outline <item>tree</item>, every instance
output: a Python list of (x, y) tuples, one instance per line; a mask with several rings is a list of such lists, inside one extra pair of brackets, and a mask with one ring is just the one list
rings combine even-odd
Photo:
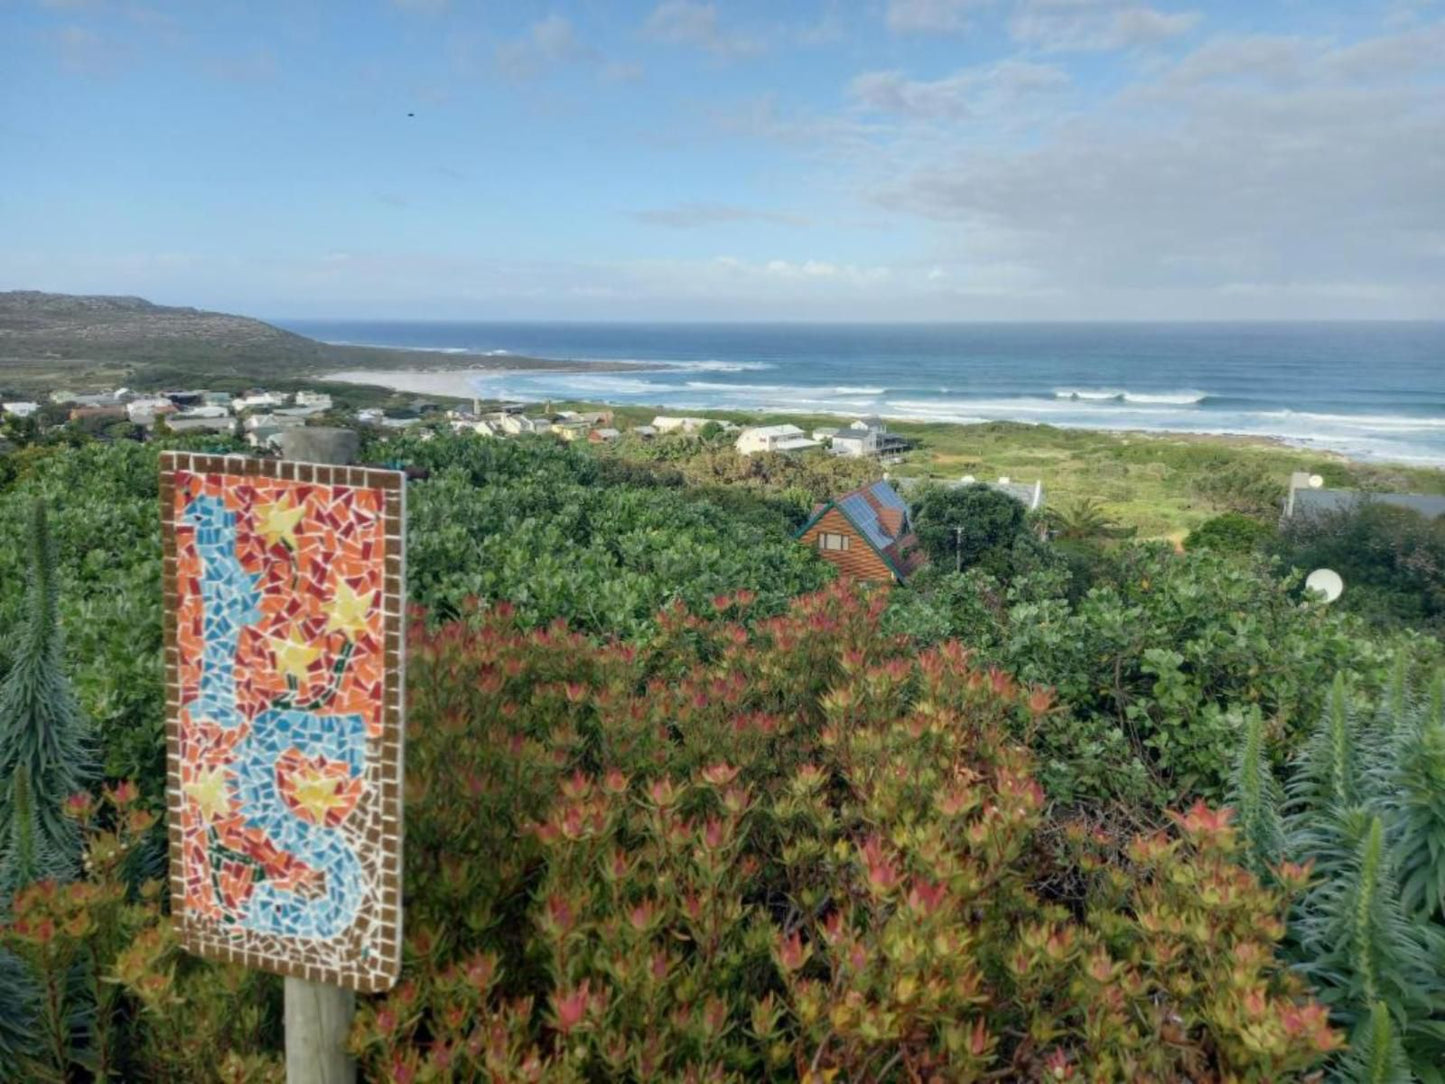
[(45, 878), (64, 878), (74, 874), (80, 855), (80, 834), (76, 822), (64, 812), (65, 799), (83, 790), (89, 776), (87, 729), (62, 664), (62, 640), (59, 625), (55, 554), (43, 502), (34, 502), (30, 535), (29, 621), (0, 690), (0, 901), (25, 884)]
[(1132, 538), (1137, 532), (1137, 528), (1122, 526), (1112, 519), (1097, 500), (1091, 496), (1073, 500), (1069, 505), (1049, 510), (1044, 514), (1045, 521), (1053, 535), (1060, 540), (1086, 542)]
[(984, 484), (975, 484), (959, 488), (932, 487), (924, 491), (915, 511), (914, 526), (919, 542), (935, 563), (958, 570), (977, 564), (991, 553), (1007, 548), (1026, 531), (1026, 510), (1019, 501)]

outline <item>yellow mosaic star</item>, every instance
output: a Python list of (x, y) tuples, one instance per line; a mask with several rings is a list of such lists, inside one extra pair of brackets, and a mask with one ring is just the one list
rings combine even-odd
[(323, 824), (328, 813), (335, 809), (344, 808), (348, 803), (347, 795), (338, 792), (337, 780), (333, 777), (318, 773), (302, 775), (299, 772), (291, 792), (292, 799), (314, 824)]
[(221, 766), (215, 766), (208, 770), (199, 772), (196, 778), (183, 786), (183, 792), (199, 808), (206, 821), (213, 821), (229, 813), (230, 803), (226, 782), (226, 769)]
[(307, 670), (311, 663), (321, 655), (323, 649), (297, 637), (294, 631), (285, 639), (272, 636), (271, 641), (278, 671), (284, 675), (295, 678), (298, 683), (304, 683), (308, 677)]
[(368, 630), (368, 620), (376, 592), (358, 593), (343, 579), (338, 579), (333, 597), (328, 606), (328, 631), (342, 630), (353, 641)]
[(258, 528), (269, 546), (281, 541), (285, 541), (292, 549), (296, 547), (296, 529), (305, 513), (305, 506), (287, 507), (290, 498), (284, 496), (278, 500), (259, 506), (257, 513)]

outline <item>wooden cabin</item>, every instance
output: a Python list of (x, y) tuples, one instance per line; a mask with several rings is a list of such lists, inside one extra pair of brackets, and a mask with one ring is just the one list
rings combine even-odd
[(861, 581), (901, 583), (926, 561), (926, 555), (918, 549), (907, 504), (885, 480), (861, 487), (817, 507), (807, 523), (796, 536), (803, 544), (815, 548), (820, 556), (837, 567), (842, 574)]

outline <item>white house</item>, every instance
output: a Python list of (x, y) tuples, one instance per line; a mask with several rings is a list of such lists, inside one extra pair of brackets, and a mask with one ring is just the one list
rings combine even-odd
[(305, 426), (305, 418), (279, 413), (272, 414), (258, 414), (247, 417), (243, 427), (248, 431), (254, 431), (260, 429), (271, 429), (278, 430), (300, 428)]
[[(853, 421), (848, 428), (841, 431), (838, 435), (843, 437), (854, 436), (867, 433), (872, 435), (872, 441), (868, 451), (860, 452), (850, 451), (839, 453), (853, 455), (857, 454), (885, 456), (900, 453), (912, 446), (908, 440), (890, 433), (885, 423), (878, 416), (866, 416)], [(837, 440), (835, 436), (835, 450)]]
[[(170, 398), (161, 396), (134, 399), (126, 405), (128, 419), (134, 424), (148, 427), (154, 424), (155, 418), (159, 415), (169, 415), (175, 413), (177, 408)], [(226, 416), (228, 412), (222, 410), (221, 415)]]
[(797, 425), (782, 424), (744, 429), (736, 440), (735, 447), (740, 454), (749, 455), (761, 452), (793, 452), (820, 447), (820, 442), (810, 438)]
[(333, 404), (332, 397), (329, 393), (307, 391), (303, 390), (296, 393), (294, 397), (294, 401), (297, 407), (313, 408), (319, 412), (332, 409)]
[(287, 396), (280, 393), (259, 392), (245, 396), (236, 397), (232, 401), (232, 409), (238, 413), (246, 410), (264, 408), (273, 408), (283, 406), (287, 403)]
[(451, 426), (455, 433), (471, 433), (482, 436), (493, 437), (499, 435), (500, 430), (490, 421), (479, 419), (461, 419), (452, 421)]
[(657, 416), (652, 421), (652, 427), (657, 431), (663, 433), (679, 432), (688, 433), (693, 433), (705, 426), (710, 419), (695, 417)]
[(39, 410), (39, 403), (27, 401), (11, 401), (0, 404), (0, 412), (19, 418), (27, 418)]
[(836, 432), (831, 439), (831, 450), (834, 455), (860, 458), (876, 455), (879, 451), (879, 432), (870, 428), (857, 428), (856, 424), (848, 429)]
[(503, 431), (511, 435), (519, 435), (529, 433), (546, 433), (551, 431), (552, 425), (551, 421), (545, 418), (534, 418), (519, 414), (505, 414), (501, 420), (501, 426)]
[(829, 441), (839, 433), (838, 427), (820, 427), (814, 429), (811, 435), (813, 439), (819, 441), (820, 443)]

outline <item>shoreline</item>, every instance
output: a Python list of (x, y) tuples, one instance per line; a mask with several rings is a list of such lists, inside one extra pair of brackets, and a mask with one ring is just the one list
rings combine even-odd
[[(381, 355), (441, 353), (448, 360), (442, 364), (391, 369), (348, 369), (322, 374), (326, 381), (379, 385), (400, 393), (497, 402), (543, 402), (526, 399), (499, 400), (478, 391), (467, 383), (474, 375), (507, 373), (667, 371), (668, 365), (630, 362), (586, 362), (524, 357), (516, 355), (465, 354), (470, 364), (460, 368), (456, 362), (460, 354), (429, 350), (347, 346), (352, 350), (376, 351)], [(1124, 440), (1166, 440), (1285, 451), (1313, 455), (1343, 463), (1445, 473), (1445, 462), (1423, 462), (1362, 455), (1280, 434), (1216, 430), (1042, 422), (1025, 418), (954, 420), (881, 411), (869, 411), (886, 421), (912, 427), (972, 429), (1000, 424), (1021, 428), (1093, 434)], [(728, 420), (757, 419), (767, 421), (796, 419), (847, 420), (858, 415), (824, 410), (749, 409), (721, 406), (620, 403), (579, 393), (575, 397), (553, 396), (551, 402), (585, 403), (629, 411), (685, 412)]]
[[(325, 361), (348, 366), (343, 372), (322, 374), (321, 379), (338, 379), (350, 383), (378, 383), (375, 378), (413, 373), (443, 373), (457, 375), (474, 372), (514, 371), (519, 372), (622, 372), (654, 369), (649, 365), (632, 362), (593, 362), (543, 358), (505, 353), (480, 353), (447, 349), (384, 346), (314, 340), (322, 347)], [(423, 358), (437, 358), (436, 364), (416, 364)], [(393, 390), (408, 390), (394, 386)], [(372, 379), (362, 380), (368, 374)], [(459, 364), (465, 358), (466, 365)]]

